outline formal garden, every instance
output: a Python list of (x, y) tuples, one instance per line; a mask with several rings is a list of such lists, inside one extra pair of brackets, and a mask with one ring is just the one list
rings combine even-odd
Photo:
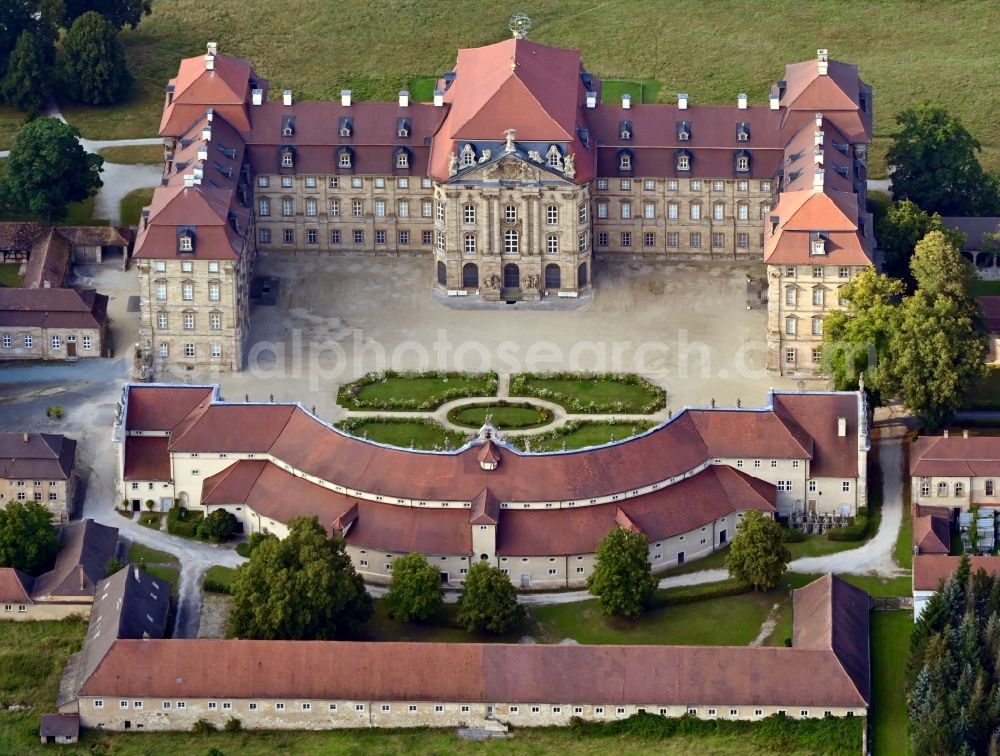
[(502, 431), (532, 429), (550, 424), (553, 419), (552, 411), (529, 403), (501, 401), (493, 403), (473, 404), (458, 406), (450, 410), (447, 415), (448, 420), (454, 424), (478, 430), (488, 421)]
[(430, 411), (451, 400), (468, 397), (488, 397), (496, 395), (498, 382), (496, 373), (416, 372), (383, 371), (367, 374), (360, 379), (342, 387), (338, 393), (338, 404), (350, 410), (409, 411)]
[(650, 414), (666, 408), (666, 392), (640, 376), (633, 374), (603, 374), (561, 372), (540, 374), (522, 373), (511, 376), (510, 395), (516, 397), (532, 397), (554, 402), (573, 414)]

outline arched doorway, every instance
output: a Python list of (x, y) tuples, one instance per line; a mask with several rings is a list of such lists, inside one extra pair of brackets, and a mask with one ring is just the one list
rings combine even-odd
[(470, 289), (478, 288), (479, 284), (478, 268), (476, 264), (472, 263), (466, 263), (463, 267), (463, 288)]
[(447, 265), (443, 262), (437, 262), (437, 281), (439, 285), (444, 286), (447, 284)]
[(561, 286), (561, 272), (560, 267), (556, 264), (548, 264), (545, 269), (545, 289), (559, 289)]
[(504, 288), (513, 289), (520, 288), (520, 284), (519, 269), (517, 265), (513, 264), (508, 264), (504, 267), (503, 274), (503, 282)]
[(587, 263), (581, 263), (578, 269), (578, 288), (582, 288), (586, 287), (588, 278), (587, 271)]

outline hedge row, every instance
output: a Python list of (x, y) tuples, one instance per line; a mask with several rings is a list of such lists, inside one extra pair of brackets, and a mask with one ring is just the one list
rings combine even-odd
[[(388, 370), (379, 372), (371, 372), (354, 382), (341, 387), (338, 393), (338, 405), (354, 409), (409, 411), (430, 411), (449, 401), (461, 398), (496, 395), (498, 385), (498, 377), (496, 372), (479, 373), (436, 371), (425, 372)], [(360, 396), (361, 390), (367, 386), (384, 382), (391, 379), (423, 379), (484, 381), (486, 385), (447, 386), (423, 400), (400, 398), (395, 397), (376, 399), (366, 399)]]
[(754, 588), (750, 583), (731, 578), (719, 582), (671, 589), (657, 602), (665, 606), (688, 604), (707, 600), (744, 594), (749, 592)]
[(206, 579), (203, 582), (203, 591), (228, 595), (232, 593), (231, 586), (214, 580)]
[(858, 513), (852, 524), (844, 527), (832, 528), (825, 533), (828, 540), (841, 542), (846, 541), (860, 541), (865, 539), (868, 535), (870, 523), (870, 519), (867, 513), (867, 508), (862, 506), (858, 508)]
[[(526, 396), (548, 400), (560, 404), (571, 413), (594, 414), (620, 413), (633, 414), (652, 414), (666, 407), (666, 391), (636, 374), (628, 373), (594, 373), (552, 372), (550, 373), (521, 373), (511, 377), (510, 396)], [(629, 407), (623, 401), (597, 402), (585, 402), (573, 395), (537, 386), (530, 385), (530, 381), (546, 381), (544, 380), (590, 381), (637, 386), (650, 396), (649, 401), (637, 408)]]

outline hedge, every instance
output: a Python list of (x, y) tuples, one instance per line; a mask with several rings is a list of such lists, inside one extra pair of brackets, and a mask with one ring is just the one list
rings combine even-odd
[[(509, 392), (514, 397), (525, 396), (552, 401), (561, 405), (570, 413), (585, 414), (607, 414), (611, 413), (632, 414), (652, 414), (666, 407), (666, 391), (636, 374), (628, 373), (554, 372), (546, 373), (520, 373), (512, 376)], [(599, 403), (593, 402), (585, 403), (575, 396), (528, 384), (533, 380), (537, 381), (554, 380), (577, 381), (593, 381), (638, 386), (649, 395), (650, 400), (639, 408), (625, 409), (623, 402), (617, 401)]]
[(167, 527), (168, 533), (182, 537), (195, 539), (197, 535), (198, 526), (203, 518), (202, 512), (192, 512), (181, 507), (172, 507), (168, 514)]
[(720, 582), (669, 589), (664, 593), (657, 596), (656, 603), (661, 606), (667, 606), (687, 604), (713, 599), (739, 595), (750, 592), (754, 587), (748, 582), (730, 578)]
[[(498, 377), (495, 371), (484, 373), (436, 371), (426, 372), (385, 370), (385, 371), (368, 373), (356, 381), (342, 386), (338, 392), (337, 401), (339, 405), (352, 409), (410, 411), (432, 411), (448, 401), (461, 398), (485, 396), (495, 396), (498, 388)], [(414, 399), (391, 398), (381, 399), (365, 399), (359, 396), (360, 390), (366, 386), (386, 381), (390, 379), (461, 379), (469, 381), (486, 381), (485, 387), (470, 386), (449, 386), (421, 401)]]
[(870, 521), (867, 512), (867, 508), (862, 506), (858, 508), (858, 513), (852, 524), (844, 527), (831, 528), (825, 533), (828, 540), (841, 542), (846, 541), (859, 541), (863, 540), (868, 536)]
[(203, 590), (207, 592), (230, 595), (232, 592), (231, 586), (214, 580), (206, 579), (203, 582)]

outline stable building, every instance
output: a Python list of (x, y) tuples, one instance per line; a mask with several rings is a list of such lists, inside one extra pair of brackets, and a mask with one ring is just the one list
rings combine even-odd
[(110, 348), (108, 341), (108, 297), (90, 289), (79, 290), (60, 288), (0, 288), (0, 360), (60, 360), (73, 361), (83, 358), (106, 357)]

